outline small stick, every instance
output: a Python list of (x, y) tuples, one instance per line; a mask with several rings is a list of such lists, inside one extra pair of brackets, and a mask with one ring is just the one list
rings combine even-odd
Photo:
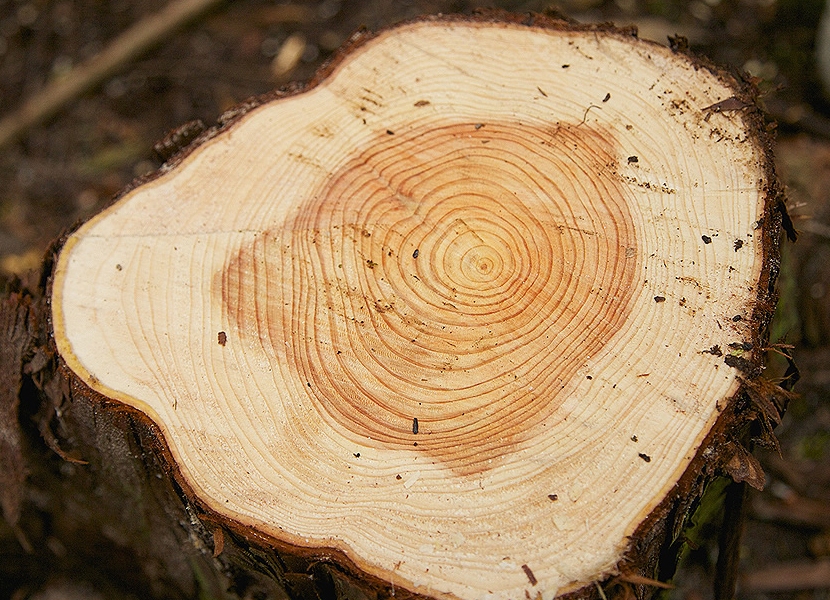
[(172, 32), (197, 18), (223, 0), (177, 0), (167, 4), (161, 11), (143, 19), (116, 38), (101, 52), (74, 68), (65, 76), (49, 84), (11, 113), (0, 119), (0, 149), (18, 138), (28, 129), (56, 114), (66, 105), (97, 85), (116, 72), (129, 62), (170, 36)]
[(735, 597), (738, 575), (738, 564), (748, 486), (744, 483), (732, 482), (727, 486), (723, 524), (719, 538), (719, 552), (715, 570), (714, 593), (715, 600), (731, 600)]
[(777, 593), (789, 591), (816, 589), (825, 589), (830, 587), (830, 559), (800, 560), (789, 562), (784, 562), (743, 574), (741, 581), (741, 591), (749, 593)]

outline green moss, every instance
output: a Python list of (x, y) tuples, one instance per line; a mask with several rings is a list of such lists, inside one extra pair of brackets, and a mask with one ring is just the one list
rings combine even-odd
[(823, 461), (828, 454), (828, 448), (830, 448), (830, 431), (826, 430), (820, 430), (810, 435), (805, 436), (800, 440), (799, 449), (799, 454), (802, 459), (813, 461)]

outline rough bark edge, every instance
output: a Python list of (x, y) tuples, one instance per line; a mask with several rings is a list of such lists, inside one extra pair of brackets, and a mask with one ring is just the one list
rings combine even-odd
[[(757, 295), (749, 318), (751, 354), (749, 359), (725, 355), (723, 363), (742, 372), (743, 383), (733, 396), (724, 400), (723, 410), (693, 459), (673, 489), (634, 533), (632, 546), (619, 567), (621, 574), (632, 572), (661, 580), (672, 577), (678, 558), (683, 528), (709, 483), (720, 477), (732, 477), (737, 485), (745, 486), (726, 466), (738, 449), (750, 447), (755, 436), (768, 439), (772, 434), (764, 422), (763, 410), (753, 398), (756, 389), (761, 388), (765, 397), (782, 414), (791, 393), (763, 378), (770, 328), (778, 300), (777, 280), (780, 269), (780, 245), (784, 233), (791, 242), (796, 240), (796, 233), (787, 211), (785, 193), (775, 170), (773, 126), (759, 105), (759, 92), (752, 79), (739, 72), (731, 72), (715, 66), (710, 61), (692, 54), (684, 40), (670, 39), (672, 51), (690, 57), (694, 64), (713, 72), (732, 89), (747, 130), (761, 154), (765, 202), (764, 215), (755, 223), (755, 229), (760, 232), (763, 252), (761, 273), (757, 283)], [(649, 591), (640, 586), (637, 597), (649, 597)], [(675, 556), (665, 556), (666, 548), (677, 548)]]
[[(48, 293), (56, 256), (66, 239), (63, 235), (46, 253), (40, 274), (29, 273), (26, 281), (0, 278), (0, 325), (14, 325), (0, 328), (8, 354), (0, 353), (1, 395), (15, 395), (9, 423), (0, 424), (13, 429), (20, 444), (11, 450), (0, 445), (0, 459), (20, 462), (27, 476), (8, 488), (18, 499), (19, 524), (0, 518), (3, 541), (10, 543), (1, 553), (7, 564), (0, 572), (0, 597), (97, 592), (109, 598), (212, 598), (222, 600), (256, 597), (285, 599), (280, 581), (269, 568), (252, 568), (258, 563), (245, 548), (232, 545), (223, 557), (212, 556), (211, 520), (198, 518), (199, 508), (193, 505), (173, 474), (168, 450), (155, 423), (143, 413), (92, 390), (61, 362), (52, 333)], [(23, 549), (14, 549), (14, 536)]]
[[(18, 462), (24, 477), (2, 477), (3, 492), (16, 498), (17, 506), (11, 515), (6, 510), (1, 525), (6, 545), (3, 550), (6, 577), (0, 576), (0, 597), (24, 597), (38, 588), (45, 594), (71, 590), (89, 590), (92, 584), (108, 597), (128, 597), (131, 583), (141, 582), (158, 597), (178, 596), (188, 585), (178, 588), (169, 573), (185, 574), (181, 568), (193, 555), (193, 550), (182, 552), (183, 531), (169, 526), (149, 543), (121, 547), (99, 525), (108, 523), (93, 507), (102, 500), (100, 482), (113, 489), (125, 486), (123, 480), (102, 476), (114, 466), (126, 466), (130, 474), (146, 472), (164, 459), (159, 455), (144, 455), (142, 440), (147, 436), (143, 422), (133, 429), (128, 413), (108, 410), (103, 404), (73, 403), (72, 382), (57, 369), (57, 356), (52, 336), (46, 291), (54, 254), (51, 248), (42, 264), (42, 273), (28, 273), (24, 280), (0, 278), (0, 317), (4, 348), (0, 368), (3, 380), (0, 390), (5, 404), (2, 427), (13, 432), (14, 446), (0, 447), (0, 460)], [(80, 542), (89, 534), (122, 557), (129, 554), (147, 565), (163, 556), (175, 558), (161, 581), (155, 581), (151, 570), (129, 570), (112, 580), (101, 575), (113, 569), (106, 559), (113, 558), (95, 544), (89, 553), (98, 562), (89, 567), (69, 549), (88, 548)], [(79, 449), (100, 449), (88, 441), (100, 431), (90, 423), (101, 423), (105, 432), (117, 432), (115, 439), (128, 451), (105, 456), (97, 471), (80, 457)], [(169, 481), (144, 478), (145, 489), (152, 497), (132, 498), (133, 504), (152, 506), (137, 517), (176, 525), (172, 510), (158, 510), (158, 493)], [(217, 600), (224, 599), (219, 586), (210, 590)], [(91, 414), (85, 429), (72, 426)], [(7, 534), (10, 529), (21, 548), (18, 550)], [(135, 529), (135, 521), (128, 521), (124, 530)], [(116, 513), (124, 506), (114, 505), (108, 512)], [(139, 456), (150, 456), (150, 460), (134, 460)], [(83, 506), (81, 515), (71, 509)], [(177, 502), (179, 513), (186, 509)], [(98, 529), (89, 529), (92, 522)]]
[[(680, 534), (709, 482), (728, 474), (724, 464), (735, 454), (735, 447), (749, 443), (750, 429), (763, 418), (753, 401), (749, 389), (761, 387), (784, 409), (787, 393), (762, 378), (770, 325), (777, 301), (776, 281), (780, 267), (779, 245), (783, 230), (792, 241), (797, 236), (787, 212), (784, 190), (775, 172), (772, 131), (758, 102), (759, 92), (751, 79), (740, 72), (718, 66), (691, 51), (683, 38), (669, 38), (670, 50), (697, 69), (706, 69), (732, 91), (735, 103), (711, 107), (712, 112), (738, 111), (763, 160), (765, 206), (764, 215), (755, 225), (761, 233), (763, 256), (757, 296), (750, 319), (752, 358), (724, 358), (725, 365), (742, 371), (744, 382), (732, 397), (723, 399), (722, 412), (674, 488), (630, 536), (631, 544), (615, 571), (602, 582), (592, 582), (556, 598), (597, 600), (607, 595), (599, 585), (607, 586), (612, 597), (629, 595), (630, 589), (624, 579), (632, 574), (655, 579), (670, 577), (676, 564)], [(232, 535), (238, 544), (275, 550), (278, 563), (309, 574), (310, 582), (290, 582), (284, 577), (289, 571), (268, 569), (292, 597), (309, 598), (306, 584), (312, 585), (321, 599), (319, 577), (330, 578), (327, 586), (335, 598), (348, 597), (413, 600), (431, 598), (411, 592), (361, 570), (341, 550), (297, 547), (254, 530), (212, 510), (198, 498), (177, 467), (158, 426), (143, 412), (112, 400), (89, 388), (60, 359), (61, 371), (78, 395), (92, 402), (112, 405), (147, 422), (168, 472), (181, 489), (185, 500), (198, 510), (199, 518)], [(111, 199), (109, 206), (137, 188), (173, 170), (198, 147), (225, 132), (253, 110), (268, 103), (310, 91), (328, 78), (351, 54), (366, 43), (397, 28), (426, 23), (514, 25), (568, 32), (595, 32), (622, 38), (635, 38), (642, 44), (666, 51), (660, 43), (639, 39), (636, 26), (618, 27), (611, 23), (581, 24), (555, 14), (518, 14), (488, 8), (471, 14), (425, 15), (371, 32), (360, 28), (317, 71), (310, 80), (291, 84), (243, 102), (223, 113), (213, 126), (192, 137), (185, 132), (195, 126), (190, 122), (173, 131), (159, 144), (166, 149), (162, 156), (170, 156), (157, 171), (137, 178)], [(51, 350), (57, 355), (51, 320), (51, 266), (45, 270)], [(47, 263), (53, 265), (68, 236), (83, 223), (78, 223), (55, 243)], [(649, 598), (657, 588), (643, 584), (635, 584), (637, 598)], [(611, 587), (620, 581), (625, 585), (620, 590)], [(179, 149), (177, 139), (185, 143)]]

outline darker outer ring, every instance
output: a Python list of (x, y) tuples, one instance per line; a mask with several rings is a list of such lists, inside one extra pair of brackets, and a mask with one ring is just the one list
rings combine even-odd
[[(698, 69), (707, 70), (732, 91), (740, 104), (743, 123), (763, 158), (761, 169), (764, 174), (762, 191), (765, 195), (764, 215), (755, 226), (761, 233), (763, 255), (757, 295), (750, 322), (752, 355), (738, 366), (744, 381), (734, 396), (725, 400), (725, 408), (674, 488), (632, 534), (631, 543), (617, 567), (620, 574), (641, 574), (647, 577), (671, 577), (674, 558), (661, 556), (660, 551), (672, 545), (675, 529), (685, 521), (709, 482), (724, 475), (730, 447), (747, 439), (749, 428), (758, 418), (752, 409), (747, 390), (754, 380), (760, 380), (764, 362), (764, 353), (778, 297), (776, 286), (780, 265), (780, 244), (783, 232), (793, 242), (797, 237), (786, 208), (783, 187), (775, 172), (773, 151), (774, 139), (766, 115), (758, 104), (759, 92), (754, 82), (736, 70), (723, 68), (690, 51), (684, 38), (669, 38), (673, 53)], [(557, 31), (600, 33), (622, 39), (634, 39), (641, 44), (665, 51), (664, 47), (655, 42), (639, 39), (636, 26), (618, 27), (610, 23), (580, 24), (557, 15), (517, 14), (501, 10), (481, 10), (472, 14), (426, 15), (402, 22), (372, 33), (364, 29), (356, 31), (307, 83), (294, 83), (243, 102), (222, 114), (214, 125), (177, 152), (155, 172), (137, 178), (110, 200), (108, 207), (133, 190), (171, 171), (199, 146), (227, 130), (248, 113), (262, 105), (310, 90), (327, 78), (356, 50), (373, 39), (400, 27), (422, 23), (443, 23), (513, 25)], [(370, 587), (378, 598), (415, 599), (430, 598), (398, 587), (392, 588), (388, 582), (362, 571), (341, 550), (298, 547), (273, 538), (215, 512), (198, 498), (180, 472), (156, 424), (138, 410), (114, 401), (91, 389), (59, 358), (60, 371), (70, 384), (71, 394), (128, 412), (148, 424), (158, 441), (158, 451), (187, 498), (204, 520), (215, 523), (253, 544), (308, 561), (308, 573), (319, 563), (335, 563), (359, 587)], [(44, 260), (39, 284), (46, 292), (50, 350), (58, 357), (51, 314), (53, 271), (60, 251), (70, 235), (82, 225), (82, 220), (62, 234), (50, 247)], [(580, 588), (557, 597), (568, 600), (601, 598), (597, 586), (590, 583)], [(655, 588), (637, 584), (638, 597), (650, 597)]]

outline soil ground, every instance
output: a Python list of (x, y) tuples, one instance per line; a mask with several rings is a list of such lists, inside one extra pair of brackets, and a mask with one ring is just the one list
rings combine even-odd
[[(541, 12), (553, 7), (579, 20), (638, 24), (641, 37), (665, 41), (668, 35), (686, 35), (692, 47), (719, 63), (759, 76), (767, 110), (778, 123), (777, 157), (780, 174), (788, 188), (790, 212), (801, 235), (797, 244), (785, 246), (781, 275), (781, 301), (772, 340), (792, 345), (802, 375), (786, 418), (776, 431), (781, 452), (758, 452), (768, 477), (765, 491), (752, 493), (742, 552), (740, 598), (830, 599), (830, 354), (830, 104), (817, 75), (816, 38), (824, 3), (820, 0), (563, 0), (555, 6), (541, 0), (481, 3), (471, 0), (326, 0), (281, 4), (256, 0), (239, 0), (224, 4), (132, 62), (80, 99), (68, 104), (50, 121), (32, 128), (0, 153), (0, 276), (8, 278), (38, 266), (48, 246), (62, 231), (104, 207), (113, 195), (134, 178), (157, 168), (160, 162), (151, 149), (169, 130), (196, 118), (212, 124), (223, 111), (248, 98), (295, 80), (305, 80), (358, 27), (374, 29), (423, 13), (470, 11), (479, 6), (494, 6), (520, 12)], [(79, 63), (99, 53), (118, 33), (167, 4), (162, 0), (6, 0), (0, 3), (0, 115), (10, 112)], [(708, 600), (717, 549), (713, 532), (699, 549), (689, 555), (677, 577), (674, 598)], [(78, 581), (66, 589), (21, 580), (19, 597), (64, 598), (89, 594), (88, 582)], [(7, 561), (22, 553), (13, 536), (0, 532), (1, 553)], [(65, 583), (72, 573), (55, 573)]]

